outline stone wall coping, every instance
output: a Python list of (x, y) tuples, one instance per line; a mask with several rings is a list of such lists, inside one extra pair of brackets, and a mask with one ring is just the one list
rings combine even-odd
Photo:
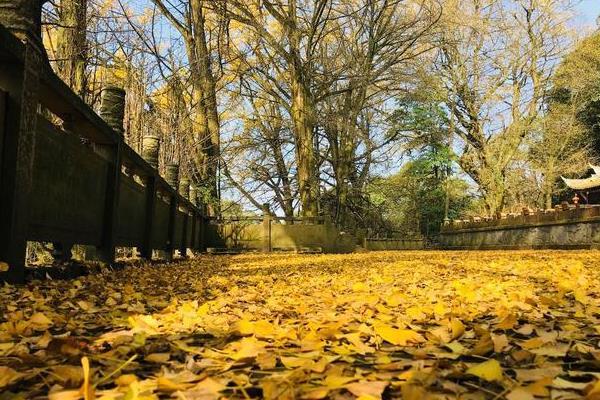
[(579, 207), (570, 207), (569, 209), (543, 210), (526, 215), (520, 214), (508, 214), (503, 218), (453, 221), (442, 226), (440, 234), (451, 234), (468, 232), (518, 229), (547, 226), (566, 225), (578, 223), (585, 223), (600, 222), (600, 206), (583, 206)]
[(378, 241), (382, 242), (386, 241), (399, 242), (422, 242), (425, 240), (421, 238), (402, 239), (396, 238), (366, 238), (367, 241)]

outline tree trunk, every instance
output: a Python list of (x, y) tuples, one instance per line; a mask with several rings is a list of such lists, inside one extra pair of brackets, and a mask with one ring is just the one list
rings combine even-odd
[(207, 205), (209, 214), (214, 215), (219, 214), (218, 167), (220, 160), (220, 128), (216, 97), (216, 86), (215, 79), (212, 73), (210, 55), (208, 50), (202, 0), (190, 0), (190, 9), (193, 27), (187, 36), (185, 42), (191, 71), (193, 90), (193, 98), (195, 109), (193, 126), (195, 136), (198, 142), (197, 165), (203, 185), (207, 190), (210, 198)]
[(86, 86), (85, 77), (85, 73), (87, 58), (87, 45), (86, 41), (87, 19), (87, 0), (62, 0), (60, 4), (59, 13), (59, 30), (56, 57), (57, 57), (58, 74), (69, 87), (81, 97), (84, 98)]
[(296, 146), (298, 186), (303, 216), (316, 216), (318, 211), (317, 198), (317, 183), (315, 167), (315, 159), (313, 146), (314, 130), (314, 107), (307, 89), (304, 84), (295, 72), (294, 74), (296, 79), (292, 82), (292, 117), (294, 124)]
[[(293, 198), (291, 184), (290, 180), (288, 176), (288, 172), (281, 147), (281, 141), (278, 136), (270, 140), (269, 143), (272, 150), (278, 176), (281, 181), (281, 198), (280, 205), (286, 217), (293, 217), (294, 212), (293, 205)], [(278, 135), (280, 132), (279, 128), (274, 132)]]
[(206, 117), (208, 140), (206, 151), (206, 155), (208, 159), (205, 178), (209, 189), (210, 196), (212, 201), (209, 205), (209, 210), (213, 216), (219, 214), (219, 204), (218, 173), (220, 161), (220, 126), (218, 114), (216, 95), (216, 86), (215, 79), (212, 72), (210, 55), (208, 49), (205, 31), (205, 23), (203, 6), (204, 0), (192, 0), (192, 10), (195, 15), (194, 26), (195, 40), (199, 77), (201, 81), (204, 109)]

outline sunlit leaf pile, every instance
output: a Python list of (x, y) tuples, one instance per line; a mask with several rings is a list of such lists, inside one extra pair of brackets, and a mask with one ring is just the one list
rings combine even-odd
[(24, 287), (4, 286), (0, 291), (0, 399), (112, 399), (135, 400), (164, 398), (187, 399), (492, 399), (577, 398), (600, 399), (600, 252), (384, 252), (347, 255), (280, 255), (204, 256), (172, 265), (141, 264), (67, 281), (35, 281)]

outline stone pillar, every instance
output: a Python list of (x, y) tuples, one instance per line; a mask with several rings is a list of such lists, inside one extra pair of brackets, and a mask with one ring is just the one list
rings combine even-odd
[(122, 165), (122, 148), (124, 144), (122, 139), (123, 133), (123, 124), (125, 108), (125, 90), (114, 86), (108, 86), (103, 88), (101, 96), (101, 100), (100, 115), (105, 121), (119, 136), (114, 145), (103, 146), (101, 150), (111, 162), (108, 178), (106, 184), (106, 192), (105, 217), (101, 244), (98, 248), (97, 258), (101, 261), (110, 264), (114, 263), (115, 253), (115, 240), (117, 229), (117, 215), (119, 203), (120, 189), (120, 184)]
[(43, 55), (43, 59), (47, 60), (47, 58), (42, 41), (41, 30), (41, 12), (43, 4), (49, 0), (0, 0), (0, 23), (3, 25), (22, 41), (26, 41), (31, 45), (35, 47), (37, 52)]
[[(144, 236), (142, 247), (140, 249), (141, 257), (147, 259), (152, 259), (152, 239), (153, 223), (155, 211), (156, 198), (157, 194), (156, 187), (156, 180), (155, 175), (146, 177), (145, 181), (146, 199), (145, 221)], [(143, 147), (142, 156), (146, 162), (156, 170), (158, 169), (158, 160), (160, 145), (159, 138), (158, 136), (148, 135), (143, 138)]]
[(19, 51), (23, 49), (22, 60), (7, 58), (2, 60), (2, 73), (0, 77), (0, 153), (0, 220), (0, 281), (23, 282), (25, 278), (25, 261), (29, 212), (29, 200), (32, 182), (39, 95), (40, 75), (48, 70), (47, 59), (41, 40), (41, 6), (44, 2), (37, 0), (0, 0), (0, 23), (16, 36), (1, 35), (2, 45)]
[[(166, 256), (167, 260), (171, 260), (173, 256), (173, 252), (175, 249), (173, 241), (175, 236), (175, 220), (178, 207), (177, 198), (174, 194), (170, 198), (169, 226), (168, 229), (168, 239), (166, 252)], [(174, 163), (166, 165), (165, 178), (166, 182), (174, 189), (177, 191), (178, 187), (179, 173), (179, 165)]]
[(166, 165), (165, 172), (165, 179), (168, 184), (172, 187), (177, 190), (178, 189), (179, 173), (179, 165), (174, 163), (173, 163)]
[(145, 161), (155, 169), (158, 170), (158, 164), (160, 144), (160, 137), (153, 135), (144, 136), (142, 144), (143, 149), (142, 152), (142, 156)]
[(124, 133), (123, 124), (125, 108), (125, 92), (122, 88), (114, 86), (107, 86), (102, 89), (101, 98), (100, 115), (112, 129), (120, 135), (123, 136)]
[(272, 251), (271, 234), (271, 223), (272, 221), (269, 204), (263, 204), (263, 220), (262, 224), (263, 230), (262, 244), (263, 252), (267, 252), (267, 253)]
[[(189, 244), (188, 241), (188, 232), (191, 227), (189, 211), (190, 210), (186, 210), (183, 222), (182, 237), (181, 245), (179, 249), (181, 257), (187, 257), (187, 249)], [(190, 179), (182, 177), (179, 183), (179, 194), (184, 198), (189, 200), (190, 192)]]

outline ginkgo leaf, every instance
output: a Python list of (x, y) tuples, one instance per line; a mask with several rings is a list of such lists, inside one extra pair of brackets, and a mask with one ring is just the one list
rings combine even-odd
[(388, 306), (392, 307), (396, 307), (402, 303), (404, 297), (401, 293), (395, 292), (386, 297), (385, 298), (384, 300)]
[[(108, 399), (149, 400), (160, 397), (215, 399), (234, 397), (285, 399), (347, 398), (373, 400), (384, 390), (389, 397), (416, 400), (441, 397), (484, 398), (493, 391), (509, 398), (543, 398), (562, 395), (599, 400), (595, 387), (593, 363), (599, 360), (597, 308), (593, 295), (585, 305), (575, 298), (575, 290), (593, 294), (600, 286), (595, 278), (598, 256), (594, 253), (519, 252), (519, 256), (502, 252), (449, 253), (419, 252), (413, 254), (374, 252), (365, 254), (304, 256), (284, 254), (247, 254), (230, 257), (199, 256), (164, 268), (140, 263), (124, 271), (86, 275), (78, 279), (23, 286), (0, 285), (3, 318), (0, 324), (0, 355), (20, 377), (0, 390), (14, 393), (15, 399), (46, 397), (56, 400)], [(488, 361), (475, 363), (480, 357), (494, 358), (511, 366), (506, 378), (498, 360), (495, 374)], [(577, 273), (586, 279), (572, 278), (568, 265), (584, 260)], [(85, 368), (72, 363), (83, 355), (90, 357)], [(488, 378), (496, 384), (468, 382)], [(357, 291), (349, 289), (357, 282), (365, 286)], [(456, 372), (468, 369), (463, 380)], [(0, 374), (0, 381), (11, 374)]]
[(5, 387), (18, 381), (26, 375), (18, 372), (11, 368), (3, 366), (0, 366), (0, 389)]
[(157, 387), (159, 391), (168, 393), (185, 390), (191, 386), (185, 383), (176, 382), (164, 376), (162, 376), (157, 378)]
[(496, 326), (497, 329), (502, 329), (506, 330), (511, 329), (516, 325), (517, 321), (517, 317), (513, 314), (508, 314), (503, 320), (499, 322)]
[(463, 323), (458, 319), (457, 318), (453, 318), (450, 322), (451, 338), (453, 340), (457, 339), (462, 336), (465, 332), (465, 327)]
[(115, 379), (115, 383), (119, 386), (123, 386), (125, 387), (130, 385), (138, 380), (136, 376), (132, 374), (124, 374)]
[(328, 375), (327, 375), (323, 382), (327, 387), (331, 389), (335, 389), (343, 387), (350, 382), (357, 380), (357, 378), (332, 374)]
[(243, 319), (236, 322), (236, 330), (240, 335), (247, 336), (254, 334), (255, 327), (253, 322), (246, 319)]
[(254, 333), (256, 337), (263, 338), (267, 338), (273, 336), (275, 333), (275, 328), (269, 321), (263, 320), (258, 320), (254, 325)]
[(540, 337), (536, 337), (536, 338), (529, 339), (525, 341), (520, 343), (520, 346), (524, 349), (525, 349), (529, 350), (538, 348), (544, 345), (545, 341), (541, 338)]
[(294, 369), (292, 368), (304, 367), (308, 366), (312, 364), (312, 361), (309, 359), (298, 357), (280, 357), (280, 359), (283, 365), (287, 368)]
[(351, 383), (345, 386), (348, 391), (359, 398), (377, 400), (381, 399), (381, 397), (385, 389), (390, 383), (383, 381), (362, 381), (360, 382)]
[(39, 330), (46, 330), (52, 326), (53, 324), (52, 320), (48, 318), (45, 314), (44, 314), (40, 312), (33, 314), (29, 320), (29, 323), (34, 329)]
[(325, 387), (324, 388), (320, 388), (312, 389), (302, 394), (301, 399), (312, 400), (318, 400), (325, 399), (328, 395), (330, 391), (330, 389)]
[(59, 391), (50, 392), (48, 395), (48, 400), (81, 400), (82, 397), (81, 390), (57, 390)]
[(194, 399), (213, 400), (217, 400), (221, 398), (221, 392), (226, 389), (226, 386), (219, 382), (211, 378), (207, 378), (193, 386), (183, 391), (176, 392), (177, 397), (185, 399)]
[(500, 364), (497, 360), (491, 359), (489, 360), (471, 367), (467, 369), (466, 373), (476, 376), (484, 380), (489, 381), (501, 381), (503, 378), (503, 372), (502, 368)]
[(506, 399), (509, 400), (535, 400), (535, 396), (524, 388), (516, 388), (506, 395)]
[(80, 389), (83, 395), (84, 400), (93, 400), (95, 396), (94, 393), (94, 388), (91, 383), (91, 372), (89, 360), (87, 357), (82, 357), (81, 361), (83, 373), (83, 383)]
[(352, 285), (352, 290), (356, 292), (360, 292), (367, 291), (368, 289), (368, 287), (362, 282), (357, 282)]
[(156, 363), (164, 363), (168, 362), (170, 358), (170, 354), (168, 353), (154, 353), (146, 356), (144, 358), (146, 361)]
[(277, 380), (264, 380), (261, 385), (263, 396), (265, 400), (294, 400), (296, 396), (295, 395), (294, 389), (289, 382), (284, 382)]
[(62, 385), (65, 386), (69, 385), (70, 387), (76, 386), (81, 384), (83, 380), (83, 371), (82, 367), (78, 366), (66, 365), (58, 365), (51, 368), (52, 373), (55, 377), (59, 378)]
[(231, 358), (235, 360), (241, 360), (245, 359), (254, 358), (263, 351), (264, 347), (264, 343), (259, 341), (253, 337), (246, 337), (237, 342), (231, 345)]
[(509, 341), (506, 335), (502, 334), (503, 335), (496, 335), (492, 334), (491, 336), (494, 347), (494, 351), (497, 353), (503, 352), (502, 351), (509, 345)]
[(381, 338), (390, 343), (396, 345), (404, 346), (417, 344), (425, 342), (425, 340), (420, 334), (411, 330), (394, 328), (388, 325), (380, 323), (374, 325), (375, 331)]

